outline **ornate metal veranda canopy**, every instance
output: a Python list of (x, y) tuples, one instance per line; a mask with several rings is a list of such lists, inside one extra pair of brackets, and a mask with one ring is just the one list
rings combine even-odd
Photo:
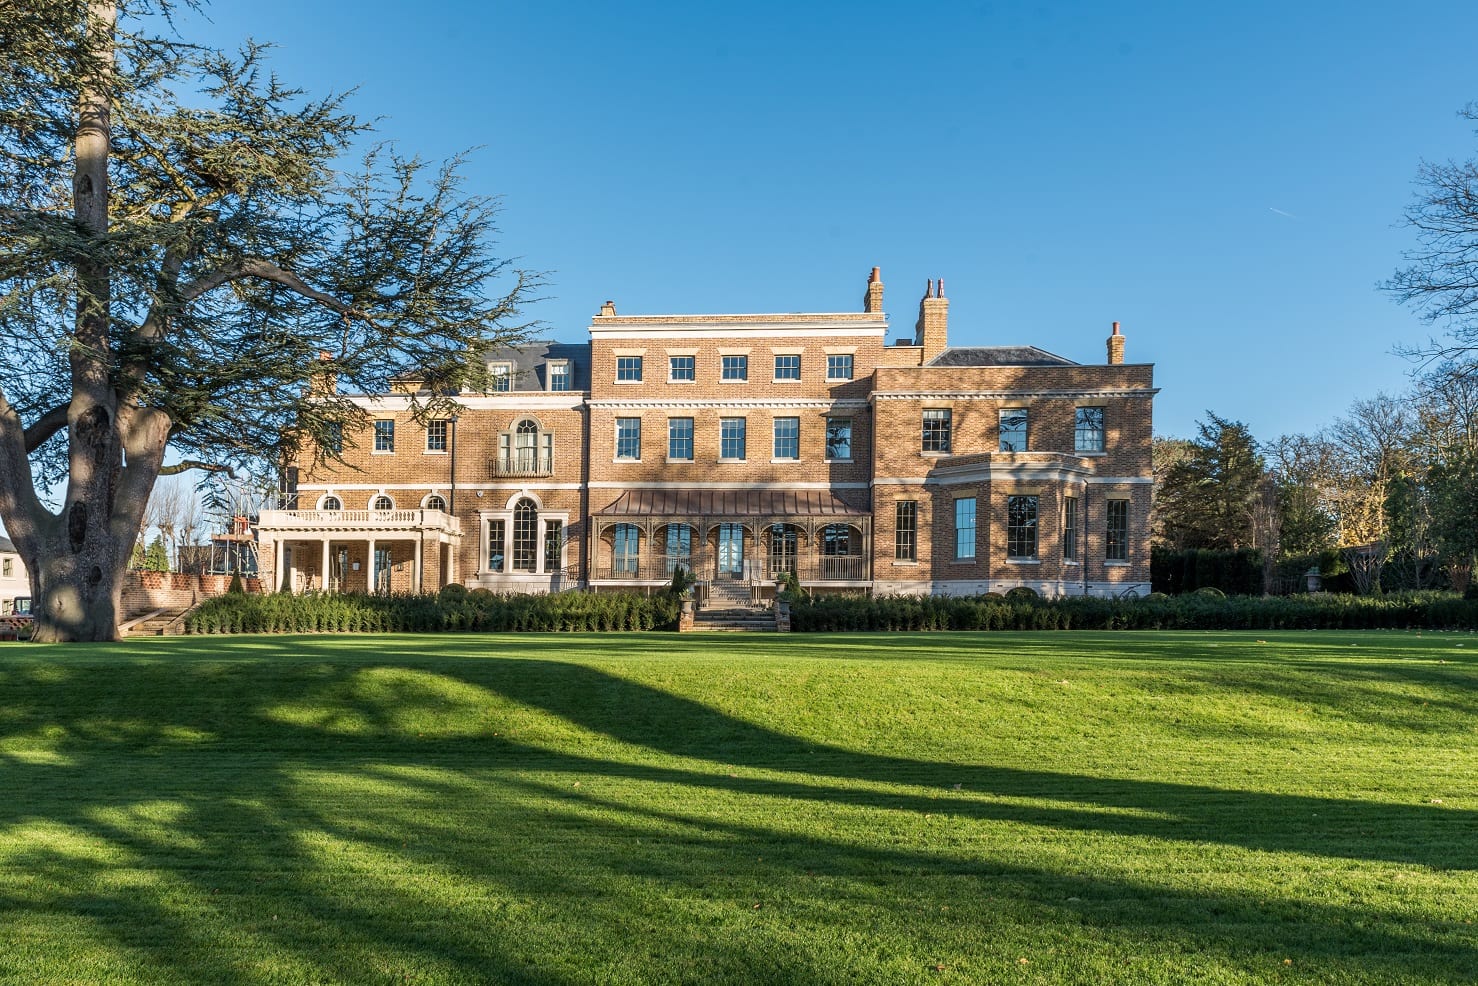
[(702, 489), (657, 489), (645, 488), (625, 492), (595, 515), (602, 517), (704, 517), (721, 518), (744, 517), (780, 518), (795, 517), (865, 517), (871, 515), (868, 509), (847, 503), (828, 490), (749, 489), (745, 490)]
[[(784, 572), (796, 573), (804, 580), (860, 582), (867, 578), (871, 513), (866, 507), (850, 503), (828, 490), (640, 488), (624, 492), (604, 508), (593, 512), (592, 578), (668, 580), (678, 564), (698, 573), (701, 577), (740, 577), (769, 580)], [(689, 531), (674, 539), (670, 532), (684, 528)], [(670, 531), (666, 541), (660, 536), (664, 528)]]

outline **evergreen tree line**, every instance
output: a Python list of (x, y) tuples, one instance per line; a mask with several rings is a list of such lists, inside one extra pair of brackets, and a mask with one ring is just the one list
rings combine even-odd
[(1478, 363), (1450, 359), (1417, 376), (1409, 393), (1360, 400), (1324, 430), (1258, 442), (1245, 424), (1208, 413), (1195, 438), (1155, 440), (1156, 494), (1152, 525), (1155, 589), (1173, 594), (1209, 585), (1226, 591), (1282, 594), (1304, 590), (1306, 570), (1317, 567), (1329, 588), (1369, 594), (1400, 589), (1469, 589), (1478, 542)]

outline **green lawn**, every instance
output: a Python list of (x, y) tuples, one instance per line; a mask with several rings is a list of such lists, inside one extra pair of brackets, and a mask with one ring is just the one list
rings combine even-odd
[(1309, 983), (1475, 983), (1478, 964), (1478, 636), (1449, 634), (1305, 633), (1273, 634), (589, 635), (180, 638), (97, 647), (0, 646), (0, 983)]

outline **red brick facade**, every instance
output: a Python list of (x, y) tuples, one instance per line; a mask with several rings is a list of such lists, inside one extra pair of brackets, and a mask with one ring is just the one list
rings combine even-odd
[[(462, 396), (458, 419), (430, 426), (413, 418), (405, 394), (359, 397), (384, 430), (351, 436), (341, 465), (297, 466), (296, 510), (264, 512), (261, 529), (263, 580), (297, 589), (370, 588), (425, 591), (451, 581), (505, 591), (662, 584), (680, 563), (705, 580), (740, 580), (769, 585), (789, 571), (816, 589), (969, 594), (1026, 585), (1048, 594), (1147, 592), (1153, 367), (1123, 362), (1124, 338), (1115, 324), (1107, 365), (1079, 365), (1030, 347), (949, 348), (943, 282), (930, 282), (911, 344), (887, 346), (880, 274), (874, 269), (860, 313), (622, 317), (609, 302), (591, 322), (589, 344), (494, 354), (488, 361), (507, 364), (510, 383), (505, 392)], [(899, 536), (900, 501), (915, 530)], [(1064, 529), (1069, 510), (1077, 513), (1071, 536)]]

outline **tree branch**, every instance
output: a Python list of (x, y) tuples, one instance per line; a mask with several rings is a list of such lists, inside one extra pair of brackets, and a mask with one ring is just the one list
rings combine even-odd
[(180, 291), (180, 298), (186, 302), (194, 301), (202, 295), (228, 283), (245, 278), (258, 278), (276, 283), (304, 297), (317, 302), (342, 315), (360, 319), (367, 323), (374, 324), (372, 319), (328, 294), (314, 289), (294, 274), (264, 259), (249, 257), (197, 279)]
[(28, 455), (32, 453), (43, 443), (59, 431), (68, 425), (69, 404), (62, 404), (51, 409), (24, 431), (25, 450)]
[(234, 468), (227, 465), (211, 463), (195, 460), (184, 460), (178, 463), (162, 467), (157, 474), (163, 476), (176, 475), (194, 469), (216, 473), (223, 473), (234, 479), (236, 475)]

